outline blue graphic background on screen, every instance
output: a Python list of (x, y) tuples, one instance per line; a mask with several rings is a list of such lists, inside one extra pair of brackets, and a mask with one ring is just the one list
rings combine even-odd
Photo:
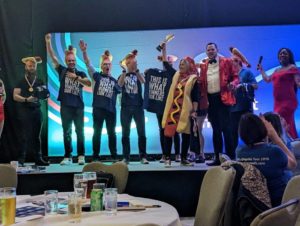
[[(86, 70), (78, 44), (81, 38), (88, 44), (88, 54), (93, 65), (99, 70), (99, 58), (107, 48), (113, 54), (113, 64), (112, 75), (117, 79), (122, 70), (119, 66), (119, 61), (128, 53), (134, 49), (138, 49), (138, 66), (141, 71), (150, 68), (162, 68), (161, 63), (156, 59), (159, 54), (156, 47), (164, 38), (168, 34), (175, 34), (175, 38), (168, 45), (168, 53), (182, 58), (188, 55), (195, 58), (199, 62), (202, 57), (205, 56), (205, 45), (209, 42), (214, 42), (218, 44), (220, 54), (226, 56), (230, 56), (228, 48), (234, 46), (241, 50), (246, 56), (253, 66), (251, 69), (259, 82), (259, 88), (256, 92), (256, 100), (255, 113), (272, 111), (273, 105), (272, 85), (261, 81), (261, 77), (256, 69), (257, 60), (261, 54), (263, 57), (263, 65), (265, 70), (270, 74), (278, 65), (277, 54), (278, 48), (285, 47), (291, 48), (295, 55), (295, 59), (299, 59), (300, 47), (300, 26), (296, 25), (292, 26), (276, 26), (242, 27), (211, 28), (199, 29), (161, 30), (148, 31), (116, 32), (74, 33), (53, 33), (52, 38), (53, 46), (61, 64), (64, 64), (64, 51), (70, 43), (77, 48), (77, 68), (86, 72)], [(49, 102), (48, 123), (48, 150), (50, 156), (62, 156), (64, 152), (63, 137), (57, 98), (59, 85), (58, 76), (51, 63), (48, 57), (48, 83), (51, 94)], [(147, 153), (161, 153), (157, 120), (155, 114), (147, 112), (145, 113), (146, 121)], [(85, 114), (85, 146), (87, 155), (92, 155), (92, 136), (93, 132), (92, 113), (92, 95), (91, 90), (84, 90)], [(205, 152), (213, 152), (211, 137), (211, 129), (209, 123), (206, 122), (204, 126), (205, 144)], [(121, 137), (120, 114), (120, 105), (118, 101), (117, 108), (117, 132), (118, 154), (122, 154)], [(131, 128), (131, 154), (138, 154), (137, 134), (135, 128)], [(103, 133), (102, 138), (100, 155), (109, 155), (107, 135)], [(76, 135), (73, 127), (73, 155), (76, 155)], [(299, 109), (296, 110), (296, 125), (300, 126)], [(173, 66), (178, 69), (178, 60)], [(298, 91), (298, 100), (300, 95)]]

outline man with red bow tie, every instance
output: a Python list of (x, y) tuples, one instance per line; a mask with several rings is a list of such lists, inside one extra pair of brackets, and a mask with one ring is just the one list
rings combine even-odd
[(213, 143), (215, 158), (213, 162), (206, 164), (211, 166), (220, 165), (219, 154), (222, 153), (223, 147), (223, 139), (224, 137), (225, 151), (230, 158), (235, 158), (233, 147), (230, 120), (230, 109), (233, 104), (235, 104), (235, 98), (233, 94), (234, 87), (239, 83), (238, 75), (233, 66), (231, 59), (219, 56), (217, 45), (214, 43), (208, 43), (206, 46), (206, 53), (208, 57), (200, 66), (201, 71), (199, 80), (201, 89), (201, 98), (205, 98), (206, 106), (203, 106), (204, 108), (208, 106), (208, 120), (210, 121), (213, 131)]

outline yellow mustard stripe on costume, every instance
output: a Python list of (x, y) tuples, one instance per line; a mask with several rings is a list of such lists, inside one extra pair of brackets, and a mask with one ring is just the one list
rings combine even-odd
[(174, 124), (175, 124), (177, 123), (175, 119), (174, 118), (174, 114), (178, 113), (181, 109), (181, 108), (178, 103), (178, 99), (183, 95), (182, 86), (178, 87), (180, 86), (176, 87), (179, 89), (179, 94), (174, 100), (174, 102), (176, 106), (176, 110), (171, 113), (170, 116), (170, 117)]

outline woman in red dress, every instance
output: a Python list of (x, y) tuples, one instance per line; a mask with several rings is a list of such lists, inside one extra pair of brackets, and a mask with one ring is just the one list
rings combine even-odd
[(284, 118), (289, 125), (289, 131), (290, 135), (294, 138), (298, 137), (295, 124), (294, 115), (296, 109), (298, 104), (297, 99), (297, 88), (300, 87), (300, 73), (297, 67), (296, 67), (293, 54), (291, 50), (287, 48), (281, 48), (278, 52), (278, 59), (281, 67), (277, 68), (272, 75), (268, 76), (263, 69), (261, 65), (257, 65), (265, 82), (272, 82), (273, 86), (274, 106), (274, 111)]
[(0, 78), (0, 139), (1, 137), (4, 125), (4, 103), (6, 99), (6, 96), (4, 84), (2, 80)]

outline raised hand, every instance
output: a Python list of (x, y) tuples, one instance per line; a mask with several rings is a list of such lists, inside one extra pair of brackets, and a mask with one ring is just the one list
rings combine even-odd
[(280, 139), (280, 138), (277, 133), (273, 126), (270, 122), (266, 120), (262, 114), (259, 115), (261, 116), (259, 116), (262, 121), (264, 124), (267, 130), (268, 137), (269, 137), (275, 144), (276, 140)]
[(87, 50), (87, 43), (84, 42), (84, 40), (80, 40), (79, 45), (82, 52), (88, 51)]
[(257, 64), (257, 70), (262, 71), (263, 69), (262, 64)]
[(127, 67), (121, 63), (119, 64), (123, 71), (127, 71)]
[(49, 33), (48, 32), (45, 36), (45, 40), (46, 42), (50, 42), (51, 38), (51, 34)]

